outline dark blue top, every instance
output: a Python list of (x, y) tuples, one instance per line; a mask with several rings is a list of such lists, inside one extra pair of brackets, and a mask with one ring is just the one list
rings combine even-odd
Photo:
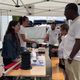
[[(13, 60), (17, 58), (19, 56), (20, 52), (20, 47), (19, 40), (18, 42), (16, 38), (13, 38), (12, 34), (8, 33), (10, 34), (7, 34), (4, 38), (2, 52), (2, 57), (5, 58), (9, 58)], [(17, 37), (18, 37), (18, 36), (17, 35)]]

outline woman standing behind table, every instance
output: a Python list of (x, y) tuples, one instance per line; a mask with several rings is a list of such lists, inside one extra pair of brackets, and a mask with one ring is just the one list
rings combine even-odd
[(20, 42), (18, 37), (18, 33), (20, 29), (20, 25), (18, 21), (12, 21), (14, 20), (10, 21), (10, 22), (7, 29), (6, 33), (4, 37), (3, 43), (3, 47), (2, 52), (3, 62), (5, 66), (13, 62), (13, 61), (17, 59), (20, 53)]
[(36, 42), (28, 38), (30, 37), (27, 36), (26, 29), (28, 26), (29, 28), (29, 21), (28, 17), (24, 16), (19, 18), (20, 26), (19, 36), (21, 45), (21, 51), (23, 52), (27, 50), (26, 42), (27, 43), (32, 43), (30, 44), (35, 43), (36, 43)]

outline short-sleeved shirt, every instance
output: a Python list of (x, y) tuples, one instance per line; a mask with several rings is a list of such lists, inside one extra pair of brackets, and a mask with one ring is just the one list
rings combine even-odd
[[(64, 56), (65, 60), (66, 59), (70, 56), (72, 50), (75, 43), (76, 38), (77, 39), (80, 39), (80, 16), (78, 17), (74, 20), (73, 21), (69, 28), (69, 30), (66, 38), (64, 44), (64, 51), (63, 51), (65, 55)], [(80, 61), (80, 49), (74, 58), (76, 60)]]
[(26, 49), (26, 42), (23, 41), (20, 35), (20, 34), (24, 34), (27, 39), (27, 34), (25, 30), (27, 29), (25, 27), (21, 25), (20, 28), (19, 35), (21, 46), (21, 47), (25, 47)]
[(63, 55), (64, 55), (63, 51), (64, 47), (64, 43), (66, 36), (66, 35), (61, 37), (63, 38), (60, 40), (62, 40), (60, 44), (59, 43), (58, 54), (59, 59), (60, 58), (64, 58)]
[(59, 44), (58, 39), (59, 30), (55, 29), (56, 30), (49, 29), (47, 32), (47, 33), (49, 36), (49, 44), (53, 45), (58, 44)]

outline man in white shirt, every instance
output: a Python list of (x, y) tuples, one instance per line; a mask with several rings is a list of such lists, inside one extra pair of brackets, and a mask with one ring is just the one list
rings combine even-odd
[(65, 68), (69, 78), (69, 80), (80, 80), (80, 17), (78, 12), (78, 8), (76, 4), (74, 3), (69, 3), (65, 8), (65, 12), (64, 13), (68, 21), (70, 18), (72, 20), (72, 24), (70, 25), (69, 30), (64, 43), (64, 49), (63, 51), (64, 55), (65, 60), (66, 58), (65, 64)]
[[(56, 47), (56, 44), (58, 44), (58, 37), (59, 31), (60, 30), (56, 29), (56, 23), (54, 21), (51, 25), (51, 27), (52, 28), (48, 29), (45, 39), (44, 37), (44, 42), (50, 41), (49, 42), (49, 55), (50, 59), (52, 55), (53, 54), (51, 50), (53, 50), (51, 49)], [(57, 53), (54, 53), (54, 55), (57, 55)]]
[(21, 47), (22, 51), (23, 51), (27, 49), (26, 47), (26, 43), (29, 42), (30, 43), (34, 43), (36, 41), (30, 40), (27, 36), (27, 35), (26, 31), (25, 31), (28, 26), (29, 28), (29, 21), (28, 17), (24, 16), (25, 17), (20, 17), (19, 21), (21, 26), (20, 27), (19, 35), (20, 39)]

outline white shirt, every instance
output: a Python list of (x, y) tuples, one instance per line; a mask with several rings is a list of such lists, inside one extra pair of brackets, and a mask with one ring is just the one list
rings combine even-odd
[(47, 33), (49, 36), (49, 44), (53, 45), (58, 44), (59, 44), (58, 39), (59, 30), (55, 29), (56, 30), (49, 29)]
[(21, 25), (20, 28), (19, 35), (21, 46), (21, 47), (25, 47), (26, 49), (26, 42), (23, 41), (20, 35), (20, 34), (24, 34), (27, 39), (27, 34), (25, 30), (27, 29), (25, 27)]
[(66, 36), (67, 35), (63, 36), (62, 35), (62, 40), (60, 44), (59, 43), (58, 54), (59, 59), (60, 58), (64, 58), (63, 54), (64, 55), (66, 54), (64, 53), (63, 52), (64, 47), (64, 43)]
[[(78, 17), (74, 20), (73, 21), (71, 25), (70, 25), (68, 33), (64, 43), (64, 49), (63, 53), (65, 54), (64, 57), (66, 60), (70, 55), (72, 50), (75, 43), (75, 39), (80, 39), (80, 17)], [(74, 58), (76, 60), (80, 61), (80, 49)]]

